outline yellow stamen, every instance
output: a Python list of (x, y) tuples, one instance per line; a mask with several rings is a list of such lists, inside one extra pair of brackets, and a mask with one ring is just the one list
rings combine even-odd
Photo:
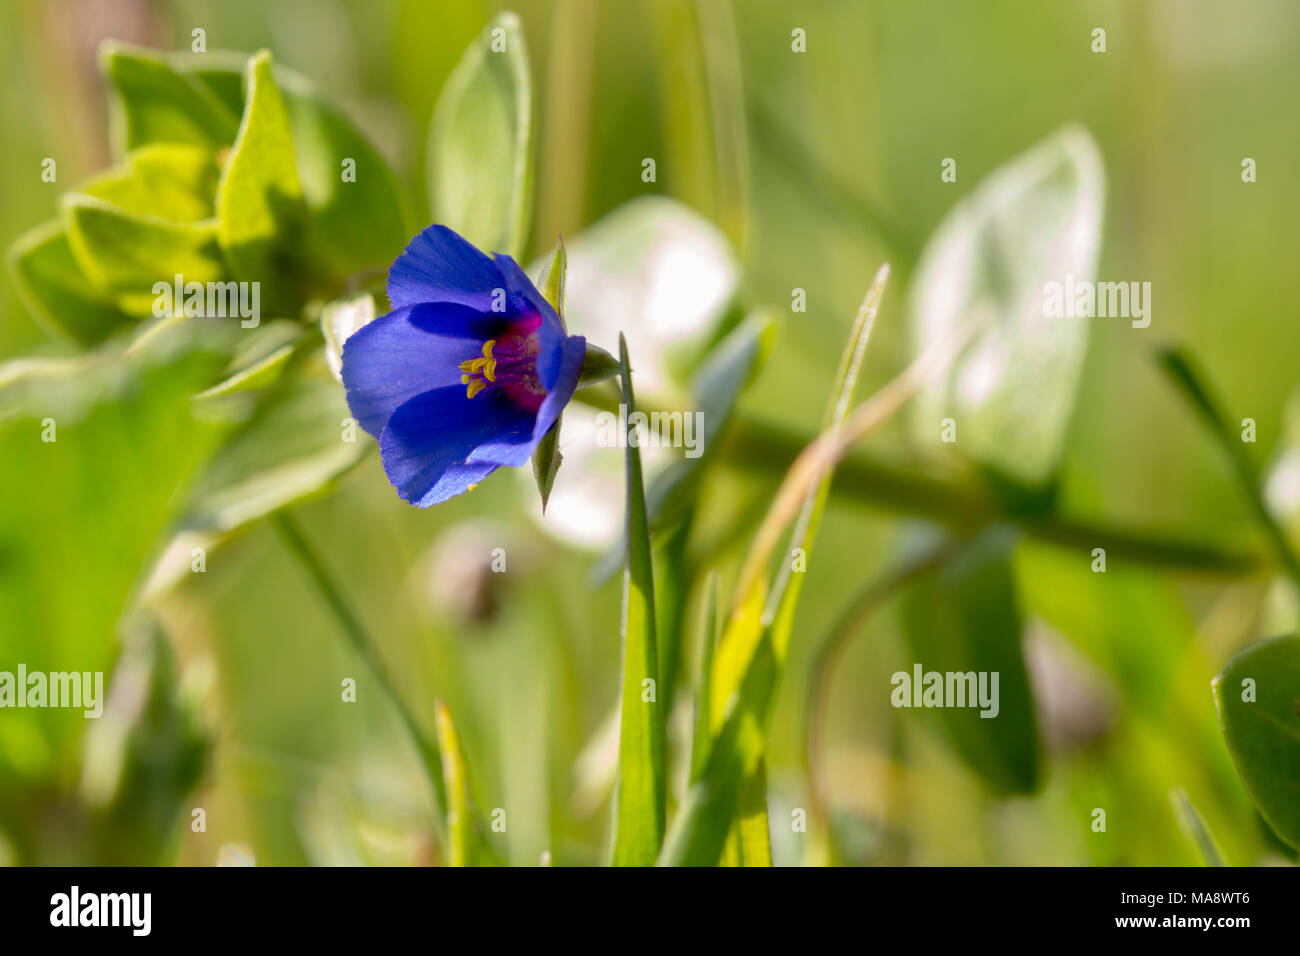
[(461, 380), (467, 387), (467, 396), (472, 399), (477, 393), (487, 388), (488, 383), (495, 383), (496, 361), (493, 355), (496, 340), (487, 340), (482, 347), (483, 356), (461, 362), (458, 367), (462, 373)]

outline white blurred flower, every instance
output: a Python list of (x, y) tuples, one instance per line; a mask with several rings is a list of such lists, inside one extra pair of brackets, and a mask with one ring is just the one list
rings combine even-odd
[[(564, 313), (568, 330), (614, 353), (620, 331), (625, 335), (639, 395), (654, 396), (672, 384), (664, 361), (673, 347), (708, 335), (722, 317), (737, 288), (739, 269), (727, 239), (714, 225), (687, 206), (665, 197), (651, 196), (627, 202), (566, 243), (567, 268)], [(530, 268), (531, 275), (541, 275), (546, 259)]]
[[(566, 243), (567, 272), (565, 282), (564, 317), (570, 333), (582, 335), (595, 345), (615, 352), (620, 332), (625, 335), (639, 405), (670, 403), (678, 385), (668, 368), (673, 351), (699, 343), (713, 332), (735, 295), (740, 271), (727, 239), (712, 223), (678, 201), (656, 196), (629, 201)], [(624, 449), (598, 445), (597, 413), (574, 401), (564, 413), (560, 437), (562, 461), (544, 517), (536, 506), (537, 489), (530, 469), (517, 469), (530, 511), (543, 529), (567, 543), (599, 551), (615, 543), (622, 531), (624, 516)], [(662, 448), (641, 448), (646, 483), (678, 453)], [(545, 260), (530, 267), (531, 275), (542, 275)]]

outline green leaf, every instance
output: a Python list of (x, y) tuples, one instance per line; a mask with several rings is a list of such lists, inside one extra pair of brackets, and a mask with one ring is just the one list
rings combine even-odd
[(1203, 817), (1182, 788), (1174, 788), (1170, 793), (1170, 799), (1177, 817), (1184, 830), (1196, 845), (1207, 865), (1213, 867), (1221, 867), (1225, 865), (1222, 855)]
[[(623, 618), (623, 662), (618, 780), (614, 798), (613, 864), (645, 866), (654, 865), (664, 836), (666, 793), (664, 743), (665, 723), (657, 657), (653, 573), (648, 524), (646, 515), (639, 450), (631, 440), (627, 445), (627, 531), (629, 546), (624, 585)], [(625, 341), (620, 340), (624, 402), (631, 413), (635, 405)]]
[(646, 491), (652, 529), (658, 529), (674, 522), (695, 499), (701, 479), (745, 387), (757, 377), (773, 347), (778, 327), (773, 316), (766, 312), (757, 312), (748, 317), (712, 350), (694, 377), (691, 388), (703, 425), (699, 437), (699, 456), (683, 457), (658, 474)]
[(241, 125), (217, 192), (216, 205), (220, 243), (235, 276), (240, 280), (270, 282), (273, 301), (286, 301), (283, 276), (301, 271), (303, 215), (305, 210), (295, 162), (294, 143), (284, 100), (272, 77), (271, 55), (263, 50), (249, 61), (247, 75), (247, 103)]
[(736, 821), (728, 837), (728, 843), (723, 859), (724, 864), (743, 867), (771, 867), (772, 863), (770, 825), (767, 809), (767, 780), (766, 761), (764, 757), (758, 763), (754, 771), (745, 778), (739, 796)]
[[(147, 315), (153, 309), (155, 284), (161, 282), (171, 289), (176, 275), (183, 275), (185, 284), (220, 281), (227, 272), (218, 241), (217, 221), (177, 222), (131, 212), (86, 194), (70, 193), (63, 196), (60, 205), (71, 249), (85, 274), (98, 286), (132, 298), (122, 301), (130, 311)], [(172, 303), (179, 312), (181, 304)]]
[(1212, 685), (1220, 722), (1230, 754), (1247, 791), (1272, 830), (1290, 846), (1300, 848), (1300, 721), (1300, 634), (1259, 641), (1232, 657), (1214, 679)]
[(132, 321), (111, 296), (94, 288), (72, 252), (67, 233), (58, 221), (52, 221), (26, 233), (11, 246), (7, 255), (7, 262), (20, 298), (34, 318), (51, 333), (89, 346), (104, 341), (115, 329)]
[(476, 851), (478, 840), (475, 811), (470, 793), (469, 772), (467, 762), (449, 710), (439, 699), (435, 704), (435, 718), (438, 746), (442, 756), (442, 770), (446, 788), (448, 845), (448, 865), (455, 867), (473, 866), (478, 862)]
[(688, 559), (687, 547), (692, 531), (693, 513), (689, 513), (674, 527), (654, 537), (654, 572), (656, 607), (656, 654), (659, 665), (659, 686), (665, 715), (673, 713), (680, 673), (687, 605), (689, 601), (695, 569)]
[(1091, 137), (1081, 128), (1066, 127), (993, 173), (955, 206), (929, 240), (918, 262), (908, 301), (912, 354), (919, 355), (933, 343), (955, 334), (966, 322), (983, 318), (988, 322), (945, 375), (918, 396), (910, 421), (913, 439), (924, 448), (937, 448), (944, 418), (956, 420), (958, 449), (991, 469), (1033, 486), (1047, 483), (1060, 460), (1087, 345), (1090, 318), (1047, 317), (1045, 299), (1047, 283), (1091, 282), (1096, 274), (1105, 183), (1100, 155)]
[[(542, 510), (544, 514), (563, 457), (559, 449), (559, 439), (563, 417), (561, 413), (535, 450), (531, 459), (534, 476), (541, 500)], [(540, 282), (538, 289), (555, 311), (563, 327), (563, 315), (566, 260), (564, 245), (561, 238)]]
[(235, 139), (240, 116), (195, 77), (176, 71), (163, 55), (107, 41), (100, 48), (100, 67), (111, 88), (112, 137), (118, 156), (149, 143), (164, 142), (188, 144), (216, 149), (229, 145)]
[(102, 865), (125, 866), (145, 860), (154, 865), (167, 865), (184, 832), (181, 816), (188, 817), (187, 797), (200, 782), (214, 742), (202, 724), (204, 682), (192, 680), (193, 671), (180, 675), (170, 640), (158, 625), (146, 618), (129, 626), (125, 649), (115, 666), (103, 716), (90, 722), (84, 748), (79, 795), (92, 810), (94, 856)]
[[(111, 671), (121, 651), (116, 624), (132, 603), (139, 575), (171, 518), (177, 493), (210, 453), (221, 432), (188, 414), (187, 397), (219, 367), (220, 357), (201, 352), (179, 355), (144, 353), (124, 361), (117, 341), (53, 366), (52, 359), (15, 377), (14, 363), (6, 363), (0, 375), (14, 390), (0, 386), (0, 457), (5, 463), (5, 493), (0, 498), (0, 620), (5, 621), (4, 654), (13, 661), (25, 661), (32, 671)], [(6, 779), (0, 803), (0, 830), (18, 838), (18, 860), (24, 860), (24, 845), (55, 837), (27, 813), (16, 819), (12, 809), (56, 798), (73, 802), (83, 735), (99, 721), (85, 719), (80, 709), (8, 710), (0, 724), (0, 766)], [(69, 581), (76, 581), (76, 600), (69, 600)]]
[[(273, 69), (292, 131), (295, 158), (303, 199), (310, 213), (309, 234), (313, 266), (339, 284), (352, 274), (391, 263), (409, 237), (407, 212), (397, 180), (385, 160), (344, 114), (321, 96), (307, 78), (278, 64)], [(245, 77), (248, 55), (215, 51), (203, 54), (175, 53), (167, 54), (115, 44), (106, 50), (106, 73), (117, 60), (130, 61), (127, 69), (157, 75), (157, 84), (132, 87), (131, 110), (151, 119), (136, 124), (138, 131), (131, 148), (153, 142), (186, 142), (218, 148), (232, 144), (245, 109)], [(212, 127), (213, 135), (185, 136), (191, 118), (184, 101), (195, 91), (229, 117), (227, 122)]]
[(711, 733), (711, 717), (713, 710), (711, 694), (713, 663), (718, 636), (718, 587), (717, 572), (710, 575), (707, 587), (704, 610), (701, 622), (697, 676), (690, 769), (690, 783), (696, 782), (703, 772), (708, 752)]
[(428, 183), (433, 220), (456, 230), (477, 247), (518, 257), (523, 250), (530, 212), (533, 174), (531, 154), (532, 108), (528, 56), (519, 20), (512, 12), (499, 14), (470, 46), (447, 81), (433, 114), (428, 143)]
[(307, 374), (286, 379), (259, 403), (252, 417), (232, 435), (215, 454), (195, 488), (182, 525), (182, 530), (229, 532), (289, 504), (322, 492), (360, 460), (368, 448), (349, 412), (342, 390), (331, 378)]
[(303, 338), (303, 326), (298, 321), (283, 319), (260, 324), (258, 328), (245, 336), (245, 340), (235, 353), (225, 370), (221, 381), (196, 395), (196, 399), (206, 399), (263, 389), (274, 383), (285, 368), (297, 345)]
[(542, 510), (544, 514), (559, 468), (564, 460), (559, 448), (560, 422), (558, 417), (556, 422), (539, 443), (533, 454), (532, 461), (533, 472), (540, 496)]
[[(567, 254), (562, 235), (558, 238), (556, 248), (544, 271), (539, 278), (538, 289), (549, 304), (554, 308), (562, 326), (567, 330), (564, 319), (564, 298), (567, 269)], [(611, 357), (613, 367), (617, 370), (618, 366), (617, 362), (613, 362)]]
[(398, 180), (383, 157), (349, 119), (315, 91), (314, 86), (303, 76), (277, 66), (274, 71), (283, 95), (293, 136), (299, 181), (309, 214), (310, 245), (317, 270), (339, 282), (365, 269), (386, 268), (400, 254), (410, 236), (408, 212)]
[(215, 154), (205, 148), (176, 144), (152, 144), (128, 154), (125, 162), (82, 184), (76, 191), (110, 203), (127, 212), (177, 222), (194, 222), (214, 218), (214, 197), (220, 173)]
[(1032, 793), (1040, 782), (1040, 748), (1034, 705), (1021, 645), (1022, 625), (1011, 562), (1016, 538), (1008, 529), (994, 528), (977, 537), (948, 561), (916, 581), (903, 595), (902, 618), (910, 658), (897, 671), (907, 675), (909, 684), (896, 686), (895, 695), (910, 689), (915, 700), (923, 691), (913, 686), (916, 665), (925, 673), (988, 675), (989, 689), (996, 674), (998, 683), (989, 709), (969, 705), (940, 707), (937, 712), (958, 755), (997, 793)]
[[(785, 662), (803, 575), (791, 575), (791, 563), (785, 560), (770, 587), (765, 573), (775, 544), (759, 540), (751, 547), (714, 663), (710, 689), (712, 739), (701, 776), (689, 789), (682, 807), (665, 840), (659, 863), (666, 865), (714, 865), (724, 851), (734, 819), (740, 813), (753, 847), (758, 800), (756, 777), (765, 777), (763, 758), (773, 703)], [(825, 434), (837, 435), (848, 413), (866, 349), (890, 270), (882, 265), (856, 315), (833, 384), (824, 419)], [(810, 552), (833, 477), (833, 467), (827, 469), (803, 497), (803, 504), (791, 540), (791, 548)], [(786, 482), (799, 481), (798, 464), (787, 475)]]

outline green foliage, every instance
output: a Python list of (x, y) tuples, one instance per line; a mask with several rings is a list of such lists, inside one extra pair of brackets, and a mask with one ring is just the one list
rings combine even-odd
[[(776, 541), (762, 532), (770, 525), (778, 534), (795, 517), (776, 511), (787, 487), (799, 494), (802, 506), (791, 538), (789, 554), (809, 554), (829, 493), (834, 461), (810, 472), (801, 471), (799, 462), (792, 468), (743, 567), (735, 601), (716, 653), (708, 693), (712, 708), (710, 723), (712, 738), (700, 777), (693, 782), (668, 834), (659, 862), (668, 865), (714, 865), (723, 854), (735, 816), (739, 813), (743, 829), (736, 836), (738, 862), (745, 862), (745, 854), (764, 856), (764, 845), (755, 833), (757, 827), (767, 828), (766, 813), (759, 810), (766, 731), (786, 658), (804, 574), (792, 575), (792, 564), (786, 560), (770, 586), (765, 573)], [(884, 266), (878, 272), (854, 320), (833, 384), (824, 419), (823, 440), (835, 439), (845, 423), (889, 272)]]
[(466, 52), (442, 91), (430, 126), (428, 148), (428, 180), (433, 220), (450, 226), (478, 247), (518, 256), (522, 253), (531, 210), (532, 185), (532, 98), (528, 56), (519, 20), (513, 13), (503, 13), (490, 23)]
[(1300, 848), (1300, 805), (1294, 797), (1300, 782), (1300, 704), (1296, 703), (1300, 680), (1300, 636), (1289, 635), (1255, 643), (1231, 658), (1213, 681), (1213, 692), (1224, 736), (1243, 784), (1273, 831), (1290, 846)]
[(693, 378), (691, 389), (703, 426), (697, 457), (684, 457), (655, 476), (647, 490), (647, 500), (652, 528), (659, 529), (677, 521), (695, 498), (708, 465), (716, 458), (716, 453), (742, 392), (760, 373), (773, 347), (778, 327), (770, 313), (757, 313), (748, 317), (708, 354)]
[[(82, 357), (6, 364), (0, 374), (0, 450), (6, 461), (25, 460), (28, 466), (6, 470), (6, 493), (0, 497), (0, 613), (5, 621), (6, 670), (25, 660), (33, 670), (110, 672), (118, 651), (114, 624), (130, 605), (141, 574), (168, 522), (170, 500), (199, 467), (219, 437), (219, 429), (188, 414), (188, 395), (220, 366), (221, 356), (202, 350), (143, 350), (127, 361), (117, 341)], [(80, 743), (91, 724), (78, 710), (6, 710), (0, 725), (0, 830), (13, 842), (19, 861), (85, 860), (67, 856), (54, 820), (33, 821), (22, 809), (30, 800), (71, 799), (77, 790)]]
[[(533, 472), (541, 500), (541, 507), (544, 512), (553, 487), (556, 475), (562, 462), (562, 457), (559, 447), (562, 419), (562, 413), (539, 444), (532, 457)], [(555, 311), (563, 326), (563, 314), (566, 259), (564, 244), (561, 238), (537, 288)]]
[(1048, 282), (1092, 281), (1099, 253), (1104, 181), (1100, 155), (1090, 136), (1080, 128), (1067, 127), (993, 173), (950, 212), (922, 251), (909, 295), (910, 331), (914, 355), (958, 331), (967, 322), (987, 323), (949, 372), (919, 396), (911, 412), (911, 435), (920, 448), (935, 448), (943, 419), (951, 416), (957, 424), (957, 448), (980, 463), (1030, 485), (1048, 482), (1059, 462), (1087, 346), (1090, 318), (1045, 315), (1045, 287)]
[(94, 284), (113, 293), (134, 296), (128, 310), (146, 315), (155, 297), (151, 290), (156, 282), (163, 282), (170, 286), (174, 275), (183, 275), (186, 282), (206, 283), (224, 278), (225, 266), (218, 243), (217, 222), (179, 223), (128, 212), (91, 196), (69, 194), (62, 199), (61, 210), (72, 250), (84, 272)]
[(80, 786), (90, 812), (96, 857), (109, 865), (131, 865), (146, 860), (156, 864), (166, 863), (185, 829), (186, 798), (201, 781), (213, 742), (199, 713), (204, 703), (205, 681), (193, 673), (180, 675), (169, 637), (153, 622), (138, 622), (114, 671), (109, 706), (88, 732)]
[[(291, 265), (310, 270), (309, 283), (324, 284), (329, 293), (339, 292), (349, 275), (389, 264), (410, 235), (405, 203), (394, 175), (380, 154), (341, 112), (318, 93), (309, 79), (278, 65), (260, 83), (267, 93), (271, 122), (255, 135), (257, 159), (246, 158), (240, 176), (256, 193), (228, 199), (247, 216), (235, 229), (267, 229), (267, 216), (276, 217), (273, 227), (280, 228), (295, 214), (299, 195), (306, 212)], [(249, 120), (247, 85), (250, 58), (239, 53), (163, 54), (119, 44), (107, 44), (101, 54), (101, 66), (112, 84), (118, 126), (133, 130), (121, 152), (156, 143), (180, 143), (209, 148), (220, 158)], [(192, 133), (194, 116), (217, 115), (204, 124), (201, 136)], [(284, 166), (294, 164), (297, 187), (288, 186), (293, 178)], [(275, 147), (266, 150), (268, 131)], [(248, 237), (232, 236), (232, 241), (243, 243)]]
[[(779, 17), (754, 9), (740, 34), (725, 6), (684, 2), (636, 15), (603, 10), (597, 27), (564, 5), (527, 24), (545, 62), (534, 94), (522, 24), (507, 12), (486, 23), (474, 4), (445, 17), (402, 3), (346, 49), (310, 32), (325, 16), (306, 4), (300, 37), (276, 50), (344, 89), (382, 152), (311, 81), (258, 53), (159, 53), (106, 42), (99, 55), (109, 97), (113, 167), (30, 200), (18, 187), (4, 205), (14, 234), (55, 213), (8, 248), (15, 300), (61, 343), (0, 365), (0, 449), (8, 465), (0, 518), (0, 609), (7, 655), (46, 668), (111, 670), (116, 706), (97, 723), (73, 713), (9, 711), (0, 723), (0, 863), (166, 862), (185, 844), (184, 809), (211, 743), (197, 716), (205, 655), (220, 659), (222, 734), (214, 800), (238, 805), (217, 828), (270, 862), (335, 859), (320, 846), (353, 848), (352, 859), (494, 864), (472, 793), (511, 806), (511, 859), (595, 862), (602, 814), (590, 779), (619, 777), (611, 808), (613, 862), (759, 865), (820, 857), (815, 835), (793, 842), (767, 815), (792, 799), (785, 671), (803, 666), (802, 638), (858, 579), (890, 583), (881, 534), (919, 515), (953, 527), (943, 562), (907, 584), (900, 619), (910, 658), (938, 671), (998, 671), (1000, 713), (888, 714), (884, 641), (838, 666), (875, 688), (827, 709), (851, 729), (826, 771), (825, 814), (937, 862), (1269, 860), (1251, 801), (1279, 838), (1297, 847), (1297, 638), (1248, 645), (1213, 682), (1224, 748), (1205, 685), (1230, 650), (1295, 625), (1296, 524), (1295, 462), (1269, 414), (1284, 379), (1259, 364), (1251, 322), (1285, 355), (1289, 334), (1272, 319), (1289, 294), (1268, 242), (1294, 219), (1274, 168), (1248, 189), (1229, 174), (1200, 178), (1195, 204), (1173, 190), (1218, 158), (1177, 135), (1117, 142), (1113, 130), (1146, 128), (1080, 82), (1077, 103), (1115, 165), (1116, 261), (1179, 279), (1177, 328), (1212, 354), (1233, 406), (1215, 400), (1189, 353), (1166, 353), (1162, 364), (1226, 453), (1246, 496), (1187, 456), (1196, 451), (1117, 357), (1138, 354), (1095, 320), (1047, 317), (1045, 283), (1095, 277), (1104, 187), (1098, 148), (1081, 128), (1065, 128), (967, 190), (966, 172), (1035, 137), (1069, 92), (1053, 81), (1016, 97), (1024, 116), (953, 113), (941, 127), (962, 157), (962, 182), (936, 189), (932, 167), (896, 157), (936, 155), (929, 90), (982, 81), (959, 56), (930, 59), (943, 82), (895, 83), (898, 57), (848, 58), (825, 46), (791, 89)], [(436, 512), (412, 513), (371, 469), (333, 502), (303, 507), (304, 537), (283, 509), (328, 494), (374, 444), (352, 423), (339, 380), (345, 339), (386, 310), (381, 277), (417, 226), (389, 161), (426, 178), (432, 215), (490, 251), (526, 252), (531, 222), (567, 232), (612, 209), (534, 273), (565, 324), (591, 340), (581, 386), (620, 376), (630, 405), (633, 373), (642, 405), (703, 412), (702, 456), (618, 455), (627, 493), (624, 537), (607, 565), (625, 564), (620, 690), (606, 748), (590, 747), (571, 794), (573, 751), (606, 706), (618, 650), (607, 634), (617, 594), (584, 586), (582, 556), (537, 542), (499, 480)], [(789, 467), (830, 383), (823, 435), (845, 426), (858, 374), (872, 382), (894, 364), (893, 342), (862, 364), (875, 304), (860, 313), (836, 371), (829, 321), (885, 244), (906, 282), (907, 352), (980, 328), (910, 410), (910, 449), (931, 458), (942, 418), (956, 418), (959, 453), (978, 467), (931, 471), (865, 446), (841, 463), (834, 494), (874, 508), (833, 510), (809, 576), (789, 569), (794, 553), (807, 561), (831, 492), (831, 462), (790, 470), (789, 555), (763, 523), (718, 627), (717, 581), (732, 581), (774, 478)], [(16, 170), (50, 147), (63, 172), (98, 152), (75, 125), (83, 84), (14, 84), (4, 100)], [(155, 316), (153, 285), (187, 280), (262, 282), (261, 324)], [(493, 515), (511, 574), (447, 582), (464, 515)], [(687, 621), (704, 605), (692, 731), (666, 734)], [(799, 103), (835, 103), (844, 88), (875, 89), (884, 107), (831, 124), (797, 112), (797, 144), (771, 120)], [(915, 717), (941, 723), (946, 744), (985, 784), (967, 794), (902, 725)], [(286, 553), (302, 561), (353, 645), (336, 656), (317, 608), (295, 602)], [(841, 23), (903, 34), (908, 5), (811, 13), (810, 37)], [(1031, 619), (1070, 657), (1031, 690), (1019, 641)], [(365, 660), (360, 709), (366, 719), (336, 721), (335, 670)], [(451, 625), (428, 593), (453, 587), (491, 608), (469, 629)], [(1266, 505), (1253, 456), (1223, 408), (1259, 417), (1260, 457), (1275, 455)], [(562, 460), (558, 422), (532, 463), (545, 509)], [(1051, 784), (976, 841), (971, 821), (993, 819), (989, 797), (1034, 793), (1050, 772)], [(809, 294), (774, 353), (775, 312), (797, 281)], [(1110, 807), (1117, 838), (1072, 836), (1095, 805)], [(954, 33), (995, 30), (998, 52), (1017, 51), (997, 13)], [(599, 350), (626, 328), (637, 366)], [(222, 548), (208, 576), (192, 573), (193, 547)], [(1232, 311), (1233, 335), (1218, 335), (1196, 318)], [(659, 156), (659, 184), (637, 181), (638, 157)], [(1052, 506), (1028, 513), (983, 481)], [(328, 566), (343, 572), (363, 614), (348, 609)], [(619, 401), (609, 385), (579, 393), (598, 409)], [(1201, 70), (1190, 60), (1166, 78), (1176, 93)], [(1216, 56), (1216, 81), (1257, 77)], [(0, 31), (24, 41), (24, 19), (0, 11)], [(260, 547), (268, 515), (290, 549)], [(141, 607), (181, 627), (169, 638), (140, 615)], [(1082, 439), (1061, 470), (1075, 406)], [(385, 747), (404, 727), (420, 758)], [(1105, 574), (1088, 567), (1093, 547), (1109, 552)], [(376, 61), (384, 29), (400, 55)], [(1170, 566), (1220, 577), (1173, 577)]]
[(100, 50), (100, 67), (112, 90), (113, 138), (119, 156), (150, 143), (179, 143), (218, 149), (233, 142), (239, 123), (239, 111), (233, 109), (195, 76), (176, 70), (169, 58), (109, 41)]
[[(956, 556), (913, 584), (905, 595), (903, 607), (904, 630), (911, 660), (928, 672), (998, 676), (997, 707), (986, 711), (967, 698), (961, 707), (950, 701), (937, 711), (958, 755), (997, 793), (1029, 793), (1037, 788), (1040, 777), (1040, 750), (1034, 704), (1021, 647), (1023, 627), (1011, 564), (1015, 540), (1005, 529), (993, 528), (965, 546)], [(911, 687), (914, 698), (923, 689)]]
[(28, 311), (50, 332), (86, 345), (104, 342), (116, 329), (132, 320), (119, 306), (110, 292), (93, 287), (74, 255), (66, 231), (59, 222), (50, 222), (21, 236), (8, 250), (7, 261), (17, 289)]
[(1204, 819), (1183, 789), (1175, 788), (1170, 794), (1170, 801), (1184, 829), (1195, 844), (1207, 866), (1221, 867), (1225, 865), (1222, 856)]
[[(623, 660), (618, 779), (615, 790), (612, 860), (615, 865), (653, 866), (663, 840), (665, 823), (666, 779), (664, 746), (665, 720), (657, 652), (653, 572), (639, 448), (630, 440), (626, 452), (626, 499), (628, 551), (624, 585), (623, 618)], [(620, 358), (622, 365), (623, 400), (630, 412), (635, 408), (626, 343), (620, 340)]]
[(434, 703), (438, 746), (441, 755), (447, 805), (448, 864), (452, 866), (467, 866), (482, 865), (491, 861), (491, 854), (483, 844), (483, 830), (472, 796), (468, 762), (449, 710), (441, 700)]
[(288, 377), (260, 401), (249, 420), (238, 427), (216, 453), (195, 485), (180, 520), (185, 530), (229, 532), (296, 501), (328, 491), (331, 482), (355, 466), (368, 449), (358, 425), (352, 420), (341, 389), (319, 369), (313, 374)]
[(247, 103), (241, 125), (218, 187), (216, 202), (221, 247), (237, 279), (261, 282), (272, 291), (274, 300), (292, 300), (276, 288), (305, 267), (299, 261), (305, 211), (294, 155), (293, 138), (284, 101), (273, 80), (270, 54), (264, 51), (250, 59), (247, 76)]

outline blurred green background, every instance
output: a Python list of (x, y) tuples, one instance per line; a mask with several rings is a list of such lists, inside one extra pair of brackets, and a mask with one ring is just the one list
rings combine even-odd
[[(1096, 321), (1062, 471), (1065, 512), (1243, 548), (1257, 541), (1245, 503), (1220, 455), (1152, 365), (1155, 346), (1181, 342), (1200, 357), (1233, 415), (1257, 420), (1260, 442), (1247, 450), (1262, 467), (1279, 448), (1300, 338), (1294, 283), (1300, 147), (1293, 102), (1300, 80), (1300, 7), (1291, 2), (1005, 2), (702, 0), (518, 0), (536, 90), (536, 204), (528, 262), (636, 196), (662, 193), (691, 205), (737, 240), (743, 301), (784, 314), (774, 354), (741, 405), (746, 416), (813, 434), (846, 331), (876, 266), (888, 259), (896, 270), (867, 359), (865, 393), (905, 362), (902, 297), (919, 249), (948, 210), (988, 173), (1070, 120), (1097, 139), (1108, 176), (1100, 277), (1153, 283), (1152, 327)], [(1078, 554), (1034, 543), (1016, 556), (1036, 690), (1051, 755), (1046, 785), (1034, 798), (994, 799), (945, 746), (934, 723), (889, 707), (889, 674), (908, 664), (891, 604), (849, 648), (834, 671), (822, 763), (838, 860), (917, 864), (1190, 864), (1200, 860), (1169, 806), (1170, 788), (1185, 788), (1234, 864), (1282, 859), (1240, 785), (1217, 727), (1208, 681), (1232, 652), (1287, 619), (1265, 578), (1215, 579), (1121, 566), (1095, 578)], [(172, 651), (214, 749), (197, 788), (170, 817), (165, 792), (187, 751), (173, 740), (172, 761), (142, 768), (130, 809), (96, 807), (83, 747), (90, 721), (59, 711), (0, 712), (0, 862), (417, 863), (435, 861), (425, 781), (399, 724), (274, 533), (261, 523), (215, 552), (163, 605), (161, 616)], [(447, 700), (466, 744), (480, 806), (508, 810), (501, 855), (515, 863), (599, 861), (607, 824), (598, 738), (617, 696), (619, 581), (588, 586), (593, 556), (546, 538), (525, 516), (537, 506), (508, 474), (429, 512), (401, 503), (372, 454), (332, 494), (297, 511), (381, 645), (406, 699), (430, 727), (435, 697)], [(439, 89), (467, 45), (502, 5), (469, 1), (16, 2), (0, 5), (0, 234), (7, 243), (51, 216), (58, 192), (109, 163), (105, 101), (94, 50), (106, 36), (165, 49), (186, 47), (200, 26), (210, 49), (261, 49), (315, 80), (377, 144), (423, 211), (425, 133)], [(131, 401), (98, 409), (75, 427), (97, 435), (55, 486), (37, 459), (51, 451), (36, 440), (5, 440), (0, 668), (113, 670), (124, 639), (118, 620), (157, 548), (185, 456), (203, 455), (212, 436), (175, 426), (165, 408)], [(806, 587), (770, 744), (773, 848), (778, 864), (823, 861), (826, 833), (790, 833), (790, 809), (809, 805), (800, 749), (809, 653), (853, 592), (890, 563), (909, 528), (887, 510), (833, 498)], [(487, 517), (501, 526), (476, 533), (510, 541), (510, 573), (486, 578), (495, 612), (458, 608), (471, 585), (448, 587), (445, 563)], [(756, 522), (778, 476), (726, 469), (712, 479), (699, 506), (705, 530)], [(50, 349), (5, 276), (0, 281), (0, 358)], [(866, 443), (884, 459), (907, 457), (899, 422)], [(743, 553), (743, 537), (721, 551), (724, 584)], [(184, 398), (184, 374), (173, 370), (154, 393)], [(339, 702), (344, 677), (363, 685), (356, 705)], [(59, 183), (40, 182), (42, 158), (57, 157)], [(957, 183), (939, 181), (942, 158), (958, 159)], [(1244, 156), (1258, 160), (1258, 183), (1240, 181)], [(1107, 53), (1090, 52), (1092, 28), (1107, 29)], [(641, 158), (657, 157), (657, 182), (641, 181)], [(793, 288), (807, 290), (807, 313), (789, 311)], [(790, 52), (793, 28), (807, 31), (807, 53)], [(1094, 807), (1107, 809), (1107, 833), (1091, 832)], [(206, 810), (206, 832), (188, 826), (194, 807)], [(683, 741), (688, 721), (670, 722), (670, 741)], [(742, 91), (720, 82), (738, 65)]]

